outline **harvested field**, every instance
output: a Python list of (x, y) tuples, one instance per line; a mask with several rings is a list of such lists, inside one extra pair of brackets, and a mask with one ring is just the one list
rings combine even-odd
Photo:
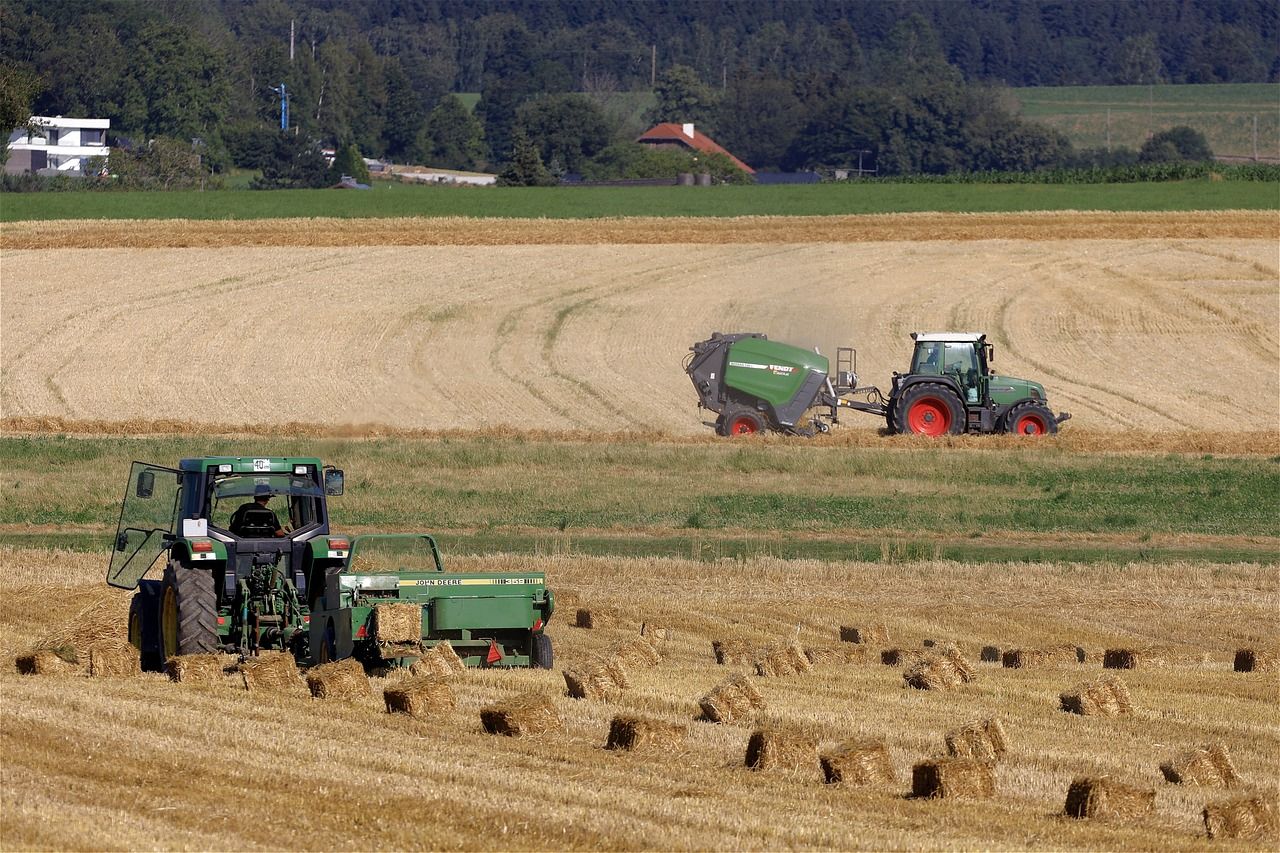
[[(779, 339), (823, 349), (855, 343), (862, 382), (886, 387), (892, 370), (905, 367), (912, 329), (985, 329), (996, 344), (999, 371), (1041, 380), (1054, 406), (1074, 413), (1059, 443), (1110, 449), (1275, 453), (1280, 402), (1276, 238), (1280, 217), (1253, 213), (854, 218), (849, 222), (784, 221), (788, 240), (777, 242), (777, 226), (663, 221), (649, 237), (634, 223), (500, 223), (501, 244), (489, 246), (475, 221), (401, 229), (385, 219), (369, 224), (366, 236), (344, 240), (360, 223), (274, 222), (9, 224), (3, 229), (5, 362), (0, 372), (0, 405), (12, 430), (54, 418), (163, 430), (171, 376), (195, 369), (210, 386), (227, 387), (252, 368), (261, 380), (203, 416), (222, 425), (252, 422), (258, 430), (280, 428), (306, 411), (320, 429), (359, 432), (495, 428), (707, 436), (679, 361), (692, 343), (714, 330), (759, 329)], [(176, 309), (189, 318), (271, 311), (272, 325), (232, 323), (146, 339), (147, 359), (138, 364), (139, 329), (167, 327)], [(826, 442), (883, 443), (873, 417), (853, 414)], [(1178, 382), (1149, 382), (1150, 364), (1178, 358)], [(344, 319), (319, 337), (309, 322), (318, 303)], [(886, 242), (863, 242), (861, 228), (879, 228)], [(118, 248), (158, 242), (194, 248)], [(289, 352), (264, 364), (255, 352)], [(117, 249), (35, 248), (90, 244)], [(430, 246), (422, 232), (446, 235)]]

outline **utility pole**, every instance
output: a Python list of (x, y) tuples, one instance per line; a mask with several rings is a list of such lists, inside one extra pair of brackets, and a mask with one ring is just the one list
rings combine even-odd
[(656, 88), (656, 43), (651, 46), (651, 89)]
[(288, 126), (288, 100), (285, 82), (281, 82), (279, 87), (269, 87), (272, 91), (280, 94), (280, 126), (281, 130), (287, 130)]
[(1106, 113), (1106, 149), (1109, 154), (1111, 151), (1111, 108), (1108, 107)]
[(290, 25), (289, 58), (290, 64), (293, 64), (295, 52), (295, 20), (291, 19)]
[(1256, 113), (1253, 117), (1253, 161), (1258, 162), (1258, 117)]

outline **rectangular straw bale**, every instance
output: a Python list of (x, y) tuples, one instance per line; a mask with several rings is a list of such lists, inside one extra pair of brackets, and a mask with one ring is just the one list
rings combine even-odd
[(376, 641), (384, 643), (411, 643), (420, 641), (422, 637), (422, 605), (411, 603), (377, 604), (373, 610), (373, 636)]
[(939, 655), (932, 656), (909, 667), (902, 675), (908, 686), (918, 689), (950, 689), (973, 680), (974, 674), (971, 664), (952, 646)]
[(370, 683), (361, 662), (353, 658), (349, 658), (317, 666), (307, 670), (306, 681), (312, 696), (321, 699), (336, 699), (353, 700), (367, 698), (372, 695)]
[(890, 642), (886, 625), (877, 623), (863, 626), (841, 626), (839, 630), (841, 642), (861, 644), (885, 645)]
[(1105, 675), (1093, 681), (1079, 685), (1073, 691), (1059, 695), (1062, 710), (1083, 715), (1118, 716), (1132, 713), (1132, 702), (1127, 686), (1117, 676)]
[(173, 656), (165, 661), (165, 670), (170, 680), (176, 683), (199, 686), (217, 686), (223, 684), (226, 672), (234, 658), (228, 655), (214, 654), (190, 654)]
[(986, 645), (981, 649), (980, 656), (981, 661), (987, 663), (1000, 663), (1003, 658), (1003, 653), (1000, 647), (992, 645)]
[(1220, 743), (1214, 743), (1190, 751), (1160, 765), (1160, 770), (1169, 783), (1219, 788), (1231, 788), (1239, 786), (1242, 780), (1225, 745)]
[(1083, 649), (1073, 645), (1063, 644), (1044, 648), (1019, 648), (1005, 651), (1002, 657), (1003, 666), (1007, 668), (1023, 668), (1053, 665), (1074, 665), (1084, 661)]
[(925, 656), (923, 650), (894, 648), (881, 650), (881, 664), (889, 666), (903, 667), (915, 664), (923, 660)]
[(532, 735), (560, 729), (561, 720), (550, 698), (539, 693), (529, 692), (485, 707), (480, 711), (481, 721), (486, 733), (508, 736)]
[(563, 674), (569, 696), (576, 699), (588, 698), (600, 701), (615, 701), (622, 691), (631, 687), (626, 666), (617, 657), (598, 657), (564, 669)]
[(1266, 672), (1275, 670), (1280, 662), (1280, 655), (1265, 649), (1249, 648), (1243, 648), (1236, 651), (1234, 659), (1234, 672)]
[(912, 796), (920, 798), (941, 798), (974, 799), (993, 797), (995, 793), (995, 764), (974, 759), (950, 757), (929, 760), (915, 764), (912, 773)]
[(92, 643), (88, 649), (88, 674), (92, 677), (126, 677), (141, 674), (140, 651), (125, 640), (100, 639)]
[(652, 667), (661, 661), (661, 655), (650, 641), (642, 637), (635, 637), (615, 644), (610, 650), (610, 656), (617, 659), (626, 667), (632, 669), (640, 669)]
[(407, 680), (386, 688), (383, 695), (387, 713), (402, 713), (417, 718), (424, 718), (456, 707), (456, 697), (448, 682), (443, 678), (432, 676), (425, 676)]
[(461, 672), (466, 672), (467, 666), (457, 654), (448, 641), (440, 641), (425, 652), (410, 667), (410, 673), (415, 676), (425, 676), (432, 675), (448, 677)]
[(69, 675), (77, 673), (80, 668), (78, 664), (69, 661), (52, 649), (37, 649), (15, 657), (15, 665), (18, 672), (25, 675)]
[(793, 642), (783, 645), (777, 645), (760, 650), (754, 663), (757, 674), (763, 677), (777, 677), (812, 672), (812, 666), (799, 643)]
[(999, 719), (994, 718), (971, 723), (955, 731), (947, 733), (944, 738), (949, 754), (955, 757), (973, 758), (985, 761), (998, 761), (1006, 753), (1008, 746), (1006, 734), (1003, 725)]
[(1202, 815), (1209, 839), (1230, 838), (1257, 840), (1275, 839), (1280, 833), (1280, 806), (1273, 797), (1269, 799), (1262, 796), (1248, 796), (1206, 805)]
[(854, 786), (886, 785), (893, 784), (896, 779), (887, 745), (884, 741), (869, 739), (856, 739), (843, 742), (820, 757), (820, 765), (827, 783)]
[(574, 625), (579, 628), (590, 629), (598, 629), (608, 627), (611, 621), (607, 615), (598, 609), (594, 610), (586, 608), (579, 608), (576, 612)]
[(642, 623), (641, 628), (641, 635), (652, 642), (657, 645), (674, 639), (674, 633), (670, 628), (659, 626), (653, 623), (647, 621)]
[(1104, 650), (1102, 665), (1107, 669), (1133, 669), (1139, 666), (1146, 667), (1153, 667), (1164, 666), (1174, 662), (1177, 656), (1172, 650), (1156, 647), (1146, 647), (1138, 649), (1127, 648), (1109, 649)]
[(1144, 789), (1121, 783), (1107, 776), (1097, 777), (1079, 777), (1073, 780), (1068, 790), (1064, 810), (1067, 815), (1076, 818), (1095, 818), (1121, 821), (1134, 820), (1154, 812), (1155, 789)]
[(699, 700), (699, 704), (706, 719), (713, 722), (728, 723), (742, 720), (754, 711), (764, 708), (763, 697), (747, 677), (739, 675), (731, 678), (713, 688), (710, 692)]
[(755, 730), (749, 738), (745, 756), (745, 766), (751, 769), (764, 771), (779, 770), (795, 773), (814, 772), (818, 771), (818, 736), (794, 727), (764, 726)]
[(841, 647), (807, 647), (804, 654), (811, 664), (816, 666), (830, 664), (865, 664), (867, 660), (867, 647), (859, 645), (845, 645)]
[(302, 688), (303, 683), (292, 654), (285, 652), (262, 652), (258, 656), (250, 658), (240, 663), (238, 668), (243, 680), (245, 689), (252, 691), (258, 690), (269, 691), (292, 691)]
[(726, 665), (750, 665), (754, 663), (755, 648), (744, 640), (712, 640), (712, 646), (717, 664)]
[(682, 747), (687, 733), (687, 727), (661, 720), (619, 715), (612, 719), (605, 748), (611, 750), (621, 750), (630, 751), (650, 748), (671, 751)]

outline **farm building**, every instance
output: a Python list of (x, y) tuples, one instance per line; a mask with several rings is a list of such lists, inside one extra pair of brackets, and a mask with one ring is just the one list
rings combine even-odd
[(648, 130), (637, 139), (637, 143), (662, 148), (682, 148), (697, 152), (722, 154), (728, 157), (736, 166), (749, 174), (755, 174), (755, 170), (725, 149), (708, 136), (696, 129), (694, 123), (661, 123)]

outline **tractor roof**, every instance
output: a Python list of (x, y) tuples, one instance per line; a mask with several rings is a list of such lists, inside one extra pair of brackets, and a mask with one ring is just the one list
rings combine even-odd
[(179, 466), (184, 471), (203, 471), (207, 466), (223, 464), (230, 465), (230, 471), (238, 473), (260, 473), (290, 471), (294, 465), (309, 465), (319, 469), (322, 463), (318, 458), (306, 457), (238, 457), (212, 456), (205, 457), (182, 459)]
[(984, 341), (986, 333), (958, 332), (939, 332), (925, 333), (917, 332), (911, 334), (912, 339), (918, 342), (961, 342), (976, 343)]

